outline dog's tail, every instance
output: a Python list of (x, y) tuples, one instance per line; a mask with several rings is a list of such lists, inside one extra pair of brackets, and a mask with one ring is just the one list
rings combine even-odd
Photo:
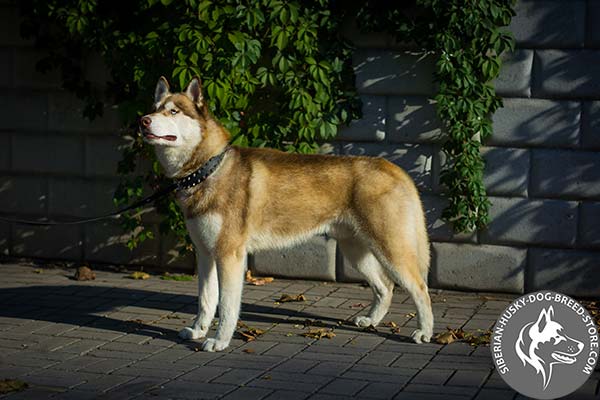
[(416, 214), (417, 218), (416, 222), (417, 250), (417, 259), (419, 270), (424, 281), (426, 284), (428, 281), (428, 274), (430, 266), (430, 248), (427, 231), (426, 223), (421, 200), (419, 199), (418, 205), (420, 209)]

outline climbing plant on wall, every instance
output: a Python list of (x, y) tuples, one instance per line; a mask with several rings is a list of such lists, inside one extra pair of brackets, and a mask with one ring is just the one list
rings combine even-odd
[[(146, 184), (154, 188), (159, 184), (161, 171), (152, 153), (136, 133), (135, 122), (139, 116), (151, 110), (152, 94), (159, 75), (167, 75), (181, 89), (196, 75), (201, 76), (211, 109), (233, 135), (233, 144), (244, 146), (267, 146), (303, 153), (315, 152), (319, 143), (334, 138), (339, 126), (359, 117), (360, 102), (354, 88), (350, 45), (339, 34), (340, 11), (331, 7), (328, 0), (289, 1), (271, 0), (250, 1), (236, 0), (211, 1), (207, 0), (137, 0), (125, 1), (103, 0), (23, 0), (22, 8), (27, 18), (23, 26), (24, 33), (33, 38), (50, 53), (40, 64), (41, 69), (60, 68), (63, 72), (64, 86), (86, 101), (85, 114), (91, 118), (102, 112), (104, 102), (108, 100), (118, 105), (130, 127), (127, 133), (133, 140), (118, 168), (125, 178), (114, 196), (118, 205), (128, 203), (140, 197)], [(109, 69), (111, 81), (104, 87), (94, 86), (84, 73), (83, 59), (92, 51), (100, 53)], [(161, 230), (174, 232), (182, 239), (186, 239), (186, 231), (178, 208), (171, 198), (157, 203), (158, 212), (164, 216)], [(133, 247), (154, 234), (143, 225), (140, 215), (130, 215), (123, 219), (125, 228), (132, 233), (128, 246)], [(150, 160), (150, 167), (138, 174), (134, 173), (142, 160)]]
[(514, 14), (514, 0), (417, 0), (409, 8), (405, 3), (368, 0), (358, 13), (358, 21), (365, 30), (384, 31), (395, 35), (397, 39), (425, 52), (431, 52), (437, 59), (435, 77), (438, 84), (438, 93), (435, 97), (438, 114), (444, 126), (443, 151), (448, 158), (441, 175), (441, 182), (444, 186), (449, 204), (442, 216), (452, 223), (456, 232), (474, 231), (487, 225), (489, 203), (483, 183), (484, 162), (480, 153), (481, 141), (492, 134), (492, 115), (502, 104), (500, 97), (496, 95), (492, 81), (498, 76), (501, 65), (500, 55), (505, 51), (513, 49), (514, 44), (511, 34), (505, 29)]
[[(117, 204), (129, 203), (142, 195), (144, 186), (156, 187), (160, 182), (160, 170), (151, 152), (142, 142), (134, 127), (137, 117), (149, 110), (154, 86), (159, 75), (169, 75), (181, 88), (196, 74), (202, 77), (212, 110), (232, 133), (234, 144), (245, 146), (268, 146), (305, 153), (316, 151), (319, 143), (334, 138), (339, 126), (359, 117), (359, 105), (351, 65), (352, 47), (340, 36), (340, 24), (344, 18), (354, 18), (364, 30), (390, 32), (400, 41), (437, 57), (435, 77), (440, 88), (435, 98), (446, 136), (442, 148), (448, 160), (441, 177), (450, 203), (443, 215), (459, 231), (469, 231), (485, 226), (489, 204), (482, 181), (484, 163), (479, 152), (481, 140), (491, 134), (491, 115), (502, 104), (491, 82), (499, 74), (501, 53), (513, 46), (510, 34), (503, 30), (513, 15), (513, 0), (415, 0), (406, 2), (370, 0), (353, 4), (326, 0), (289, 1), (277, 0), (246, 1), (242, 0), (134, 0), (125, 2), (113, 0), (24, 0), (20, 3), (24, 14), (23, 33), (36, 39), (37, 44), (48, 51), (48, 56), (38, 64), (41, 69), (61, 68), (65, 88), (72, 91), (85, 101), (85, 115), (91, 118), (101, 114), (106, 102), (117, 104), (129, 126), (128, 135), (132, 140), (118, 168), (125, 178), (114, 196)], [(157, 203), (159, 213), (164, 216), (160, 230), (175, 232), (182, 240), (186, 235), (180, 212), (171, 198)], [(110, 82), (95, 84), (86, 76), (84, 59), (92, 52), (100, 53), (110, 72)], [(124, 219), (124, 226), (131, 233), (130, 248), (153, 235), (136, 213)]]

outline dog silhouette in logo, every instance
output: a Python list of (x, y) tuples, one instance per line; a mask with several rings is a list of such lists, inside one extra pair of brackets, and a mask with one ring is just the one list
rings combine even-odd
[(569, 365), (576, 362), (576, 356), (581, 353), (584, 346), (582, 342), (566, 335), (564, 327), (558, 322), (554, 320), (554, 308), (551, 306), (546, 309), (542, 309), (537, 321), (526, 324), (521, 330), (515, 346), (516, 352), (525, 367), (528, 364), (534, 368), (538, 374), (542, 374), (543, 384), (543, 390), (545, 390), (551, 380), (553, 368), (556, 364), (564, 364)]

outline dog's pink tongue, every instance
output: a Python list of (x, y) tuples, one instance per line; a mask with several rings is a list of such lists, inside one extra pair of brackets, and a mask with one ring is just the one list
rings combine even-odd
[(166, 135), (161, 137), (164, 139), (170, 141), (174, 141), (178, 138), (176, 136), (172, 135)]

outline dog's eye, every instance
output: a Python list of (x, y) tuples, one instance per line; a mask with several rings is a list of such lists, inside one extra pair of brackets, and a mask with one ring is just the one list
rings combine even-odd
[(554, 343), (555, 345), (562, 341), (563, 340), (564, 340), (563, 338), (559, 336), (556, 336), (552, 339), (554, 339)]
[(179, 111), (175, 109), (171, 109), (170, 111), (171, 115), (176, 115)]

